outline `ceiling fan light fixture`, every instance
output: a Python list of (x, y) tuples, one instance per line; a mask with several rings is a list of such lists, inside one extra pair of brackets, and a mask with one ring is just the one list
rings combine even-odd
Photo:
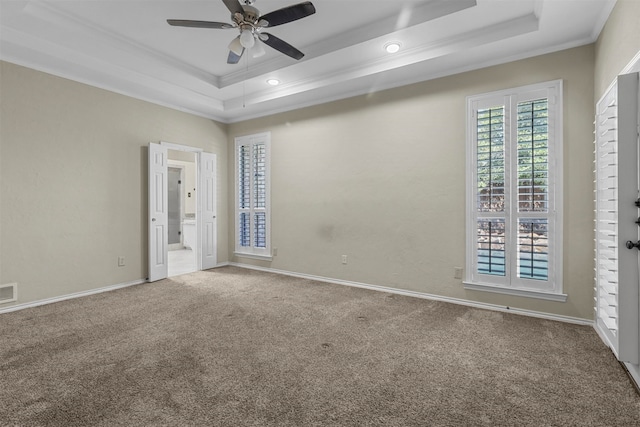
[(257, 58), (262, 56), (266, 53), (264, 48), (261, 43), (260, 43), (256, 40), (254, 45), (252, 49), (251, 50), (252, 56), (253, 58)]
[(389, 42), (384, 45), (384, 48), (387, 53), (395, 53), (399, 51), (401, 47), (400, 43), (398, 42)]
[(240, 56), (241, 56), (244, 50), (244, 48), (241, 43), (240, 37), (236, 37), (236, 38), (232, 40), (228, 47), (230, 51), (232, 51), (235, 55)]
[(251, 29), (243, 29), (240, 36), (239, 41), (240, 39), (240, 43), (243, 47), (248, 49), (253, 47), (255, 43), (255, 40), (252, 32)]

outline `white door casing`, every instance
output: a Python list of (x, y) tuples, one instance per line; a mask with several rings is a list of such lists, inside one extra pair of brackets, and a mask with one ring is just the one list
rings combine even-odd
[(199, 216), (200, 220), (200, 255), (201, 261), (200, 266), (202, 270), (209, 269), (215, 267), (217, 263), (216, 242), (216, 229), (217, 223), (216, 214), (216, 155), (210, 153), (200, 152), (199, 171), (200, 198), (199, 200), (200, 212)]
[(167, 277), (168, 273), (167, 251), (168, 251), (168, 198), (167, 183), (168, 176), (167, 153), (167, 148), (155, 143), (149, 143), (149, 150), (149, 260), (149, 281), (153, 282)]

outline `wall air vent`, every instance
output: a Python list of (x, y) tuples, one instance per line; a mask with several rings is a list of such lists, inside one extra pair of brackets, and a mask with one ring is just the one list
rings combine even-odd
[(17, 283), (11, 283), (13, 284), (0, 285), (0, 304), (8, 303), (17, 301)]

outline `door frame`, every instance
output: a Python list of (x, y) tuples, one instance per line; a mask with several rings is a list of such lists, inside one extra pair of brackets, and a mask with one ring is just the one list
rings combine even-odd
[[(161, 146), (167, 152), (170, 150), (196, 153), (195, 154), (196, 184), (195, 199), (196, 197), (196, 231), (197, 237), (196, 252), (196, 264), (198, 272), (203, 269), (203, 241), (202, 237), (203, 229), (203, 220), (202, 216), (203, 208), (203, 197), (200, 196), (202, 184), (202, 154), (207, 152), (200, 148), (161, 141), (155, 144)], [(148, 245), (149, 269), (151, 270), (152, 259), (151, 254), (156, 248), (152, 245), (151, 238), (149, 238)], [(152, 224), (152, 211), (148, 212), (148, 223)], [(216, 242), (213, 242), (214, 248), (214, 257), (217, 257), (217, 253)], [(165, 260), (167, 259), (168, 245), (164, 250)], [(166, 273), (164, 277), (153, 277), (154, 281), (167, 277)], [(148, 182), (148, 191), (151, 192), (152, 183)], [(214, 153), (207, 153), (215, 158), (217, 157)], [(214, 226), (218, 224), (214, 216)], [(165, 187), (166, 188), (167, 177), (165, 174)], [(150, 276), (146, 280), (152, 281)], [(214, 206), (218, 202), (214, 200)], [(207, 268), (212, 268), (208, 265)], [(215, 199), (215, 192), (213, 196)]]
[(168, 169), (178, 169), (180, 172), (180, 182), (178, 186), (179, 188), (179, 205), (180, 203), (179, 210), (180, 214), (179, 215), (180, 219), (179, 230), (180, 240), (178, 243), (172, 244), (168, 243), (169, 250), (175, 249), (179, 249), (183, 247), (183, 240), (182, 219), (184, 216), (185, 208), (184, 204), (185, 184), (184, 186), (185, 178), (185, 166), (183, 165), (171, 164), (171, 160), (167, 160)]

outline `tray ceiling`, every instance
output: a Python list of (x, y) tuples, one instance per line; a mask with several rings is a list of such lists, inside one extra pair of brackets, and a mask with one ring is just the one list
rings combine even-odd
[[(166, 106), (224, 122), (233, 122), (393, 87), (595, 42), (616, 0), (436, 0), (414, 1), (382, 0), (315, 0), (316, 13), (303, 19), (269, 29), (270, 33), (286, 41), (306, 54), (300, 62), (265, 46), (266, 55), (256, 59), (246, 54), (237, 65), (226, 64), (229, 42), (239, 34), (237, 29), (209, 29), (173, 27), (165, 23), (168, 18), (231, 22), (229, 11), (220, 0), (75, 0), (58, 1), (0, 0), (0, 59)], [(257, 0), (254, 4), (263, 14), (299, 2), (286, 0)], [(384, 45), (398, 41), (401, 50), (392, 54), (385, 52)], [(276, 78), (281, 84), (273, 87), (266, 82)]]

